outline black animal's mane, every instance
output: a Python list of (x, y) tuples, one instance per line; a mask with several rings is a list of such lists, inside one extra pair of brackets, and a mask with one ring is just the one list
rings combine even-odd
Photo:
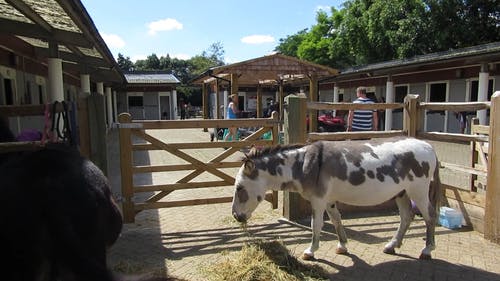
[(250, 151), (246, 156), (248, 160), (252, 160), (260, 158), (271, 155), (274, 155), (283, 152), (287, 151), (301, 148), (305, 146), (304, 144), (292, 144), (290, 145), (279, 145), (267, 147), (260, 149), (253, 148)]

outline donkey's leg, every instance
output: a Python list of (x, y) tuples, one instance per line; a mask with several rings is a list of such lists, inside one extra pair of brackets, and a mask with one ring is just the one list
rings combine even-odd
[(339, 240), (336, 251), (337, 254), (347, 254), (348, 252), (347, 248), (346, 247), (347, 242), (347, 238), (344, 227), (343, 226), (341, 220), (341, 215), (337, 208), (335, 204), (328, 205), (326, 210), (328, 214), (330, 219), (334, 226)]
[(309, 260), (314, 258), (314, 253), (319, 247), (321, 229), (322, 229), (324, 221), (323, 220), (324, 210), (325, 212), (324, 208), (315, 208), (312, 212), (311, 220), (312, 234), (312, 239), (310, 247), (305, 250), (302, 257), (305, 260)]
[(422, 216), (424, 219), (426, 226), (426, 247), (422, 250), (419, 259), (431, 259), (431, 253), (435, 248), (435, 227), (437, 219), (437, 214), (435, 209), (430, 202), (426, 196), (422, 199), (414, 199), (417, 206), (421, 212)]
[(402, 241), (405, 234), (410, 224), (414, 217), (414, 214), (411, 208), (411, 202), (408, 196), (405, 191), (405, 193), (396, 197), (395, 200), (398, 207), (401, 221), (396, 233), (389, 243), (385, 245), (383, 252), (389, 254), (395, 254), (394, 248), (398, 248), (402, 245)]

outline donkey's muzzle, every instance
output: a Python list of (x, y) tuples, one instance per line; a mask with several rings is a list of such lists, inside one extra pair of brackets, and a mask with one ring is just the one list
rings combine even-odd
[(244, 214), (238, 214), (235, 212), (233, 212), (233, 217), (239, 222), (243, 223), (247, 221), (247, 216)]

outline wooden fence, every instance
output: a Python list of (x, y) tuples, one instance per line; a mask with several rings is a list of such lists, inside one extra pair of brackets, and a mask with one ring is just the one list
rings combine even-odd
[[(500, 92), (496, 92), (492, 97), (491, 102), (445, 103), (428, 103), (420, 102), (417, 95), (408, 95), (405, 99), (404, 104), (368, 104), (307, 102), (305, 97), (297, 96), (290, 96), (287, 101), (285, 109), (285, 141), (290, 142), (299, 142), (304, 143), (308, 141), (359, 139), (386, 137), (402, 135), (412, 137), (443, 142), (469, 142), (478, 147), (478, 143), (482, 149), (487, 148), (488, 161), (483, 159), (482, 166), (474, 165), (468, 166), (441, 162), (442, 167), (453, 170), (468, 173), (474, 176), (486, 176), (486, 192), (482, 194), (473, 188), (466, 190), (451, 186), (445, 185), (445, 194), (447, 199), (458, 201), (466, 215), (468, 211), (466, 204), (484, 209), (484, 234), (486, 238), (498, 242), (500, 241), (500, 178), (498, 171), (500, 171), (500, 123)], [(305, 120), (306, 111), (327, 110), (353, 110), (357, 109), (374, 110), (398, 109), (403, 108), (403, 130), (360, 132), (312, 133), (306, 134), (305, 129), (297, 123), (289, 123)], [(490, 109), (490, 126), (475, 127), (472, 134), (458, 134), (435, 132), (423, 132), (423, 116), (427, 110), (447, 110), (456, 112), (467, 111), (487, 110)], [(284, 202), (285, 215), (290, 219), (299, 219), (305, 212), (307, 203), (293, 194), (286, 194)], [(287, 130), (286, 128), (298, 128), (298, 131)], [(483, 133), (487, 130), (488, 134)], [(487, 153), (483, 151), (483, 155)]]
[[(122, 187), (122, 204), (125, 223), (129, 223), (134, 221), (136, 214), (142, 210), (194, 205), (224, 203), (232, 201), (232, 196), (213, 198), (200, 198), (188, 200), (167, 201), (162, 199), (169, 194), (177, 190), (208, 188), (234, 186), (234, 176), (226, 173), (223, 169), (241, 167), (241, 161), (229, 161), (228, 157), (240, 151), (253, 145), (263, 146), (276, 145), (278, 141), (278, 115), (274, 114), (271, 118), (243, 119), (215, 120), (192, 120), (132, 121), (129, 113), (121, 113), (119, 117), (120, 147)], [(169, 143), (153, 136), (148, 130), (159, 130), (201, 128), (229, 128), (227, 127), (250, 128), (258, 128), (255, 132), (237, 142), (207, 142)], [(138, 166), (133, 158), (133, 151), (152, 151), (161, 150), (180, 158), (189, 164), (155, 165)], [(167, 172), (174, 173), (181, 171), (191, 171), (187, 175), (176, 181), (165, 184), (140, 185), (134, 183), (134, 174), (147, 173)], [(190, 149), (227, 148), (210, 160), (205, 162), (189, 154)], [(199, 175), (206, 171), (219, 179), (211, 181), (192, 181)], [(265, 200), (272, 203), (273, 208), (277, 208), (277, 192), (267, 193)], [(139, 201), (137, 194), (151, 191), (153, 195), (143, 201)], [(269, 132), (273, 135), (271, 139), (262, 139), (263, 135)], [(134, 143), (133, 137), (146, 141), (146, 143)]]

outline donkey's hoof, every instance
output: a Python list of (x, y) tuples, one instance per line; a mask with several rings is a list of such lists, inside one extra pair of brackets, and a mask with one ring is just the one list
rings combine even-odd
[(314, 258), (315, 260), (314, 255), (307, 253), (303, 253), (302, 255), (302, 259), (304, 260), (308, 260), (308, 261), (310, 260), (314, 260)]
[(419, 257), (419, 259), (424, 260), (431, 260), (432, 258), (430, 254), (427, 254), (421, 253)]
[(348, 254), (348, 250), (346, 248), (338, 247), (335, 252), (337, 253), (335, 254), (344, 255)]
[(396, 253), (394, 249), (395, 248), (384, 248), (383, 252), (386, 254), (395, 255)]

